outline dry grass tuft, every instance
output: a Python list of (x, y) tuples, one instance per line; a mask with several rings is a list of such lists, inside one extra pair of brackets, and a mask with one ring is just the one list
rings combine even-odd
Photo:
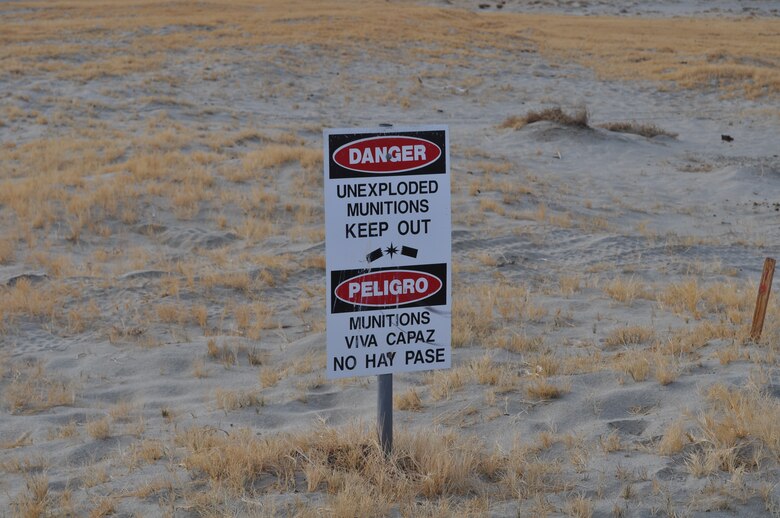
[(662, 385), (668, 385), (675, 381), (679, 377), (681, 370), (680, 366), (677, 360), (672, 357), (666, 356), (662, 354), (656, 354), (654, 358), (654, 374), (657, 381)]
[(560, 293), (565, 296), (569, 296), (575, 293), (580, 291), (581, 287), (582, 279), (580, 275), (561, 275), (558, 280), (560, 289)]
[(11, 368), (12, 378), (3, 391), (3, 398), (12, 413), (36, 413), (57, 406), (64, 406), (73, 404), (75, 397), (75, 385), (71, 382), (51, 377), (47, 374), (43, 362), (26, 362), (21, 365), (16, 365)]
[(591, 518), (593, 515), (593, 508), (591, 500), (582, 495), (577, 495), (566, 502), (563, 509), (563, 513), (567, 516), (574, 518)]
[(564, 112), (559, 106), (538, 111), (529, 111), (525, 116), (511, 116), (504, 120), (499, 126), (501, 128), (519, 129), (529, 124), (542, 121), (550, 121), (565, 126), (581, 128), (588, 128), (588, 111), (584, 108), (580, 108), (571, 114)]
[(780, 417), (780, 401), (764, 393), (755, 386), (749, 386), (745, 388), (733, 388), (720, 384), (716, 384), (708, 389), (706, 395), (711, 409), (698, 417), (699, 427), (705, 438), (715, 445), (729, 447), (735, 446), (741, 439), (759, 439), (774, 455), (780, 454), (780, 432), (775, 425)]
[(600, 437), (599, 442), (602, 450), (606, 453), (610, 453), (622, 450), (624, 447), (621, 440), (620, 435), (617, 430), (613, 430), (608, 434)]
[(430, 396), (435, 400), (448, 399), (456, 392), (463, 388), (464, 384), (468, 381), (469, 374), (467, 368), (463, 367), (457, 367), (447, 370), (437, 370), (430, 373), (427, 379), (430, 386)]
[(320, 167), (322, 160), (322, 151), (319, 149), (277, 144), (272, 144), (258, 150), (247, 153), (244, 159), (244, 168), (248, 171), (255, 171), (277, 167), (294, 162), (299, 162), (304, 168), (313, 169)]
[(393, 455), (387, 460), (379, 449), (373, 431), (358, 425), (337, 429), (321, 425), (307, 432), (260, 437), (248, 430), (238, 430), (226, 435), (209, 428), (191, 428), (178, 433), (175, 442), (183, 453), (182, 464), (195, 478), (203, 480), (213, 488), (219, 487), (229, 495), (257, 494), (257, 487), (273, 487), (272, 481), (289, 491), (322, 491), (329, 494), (326, 513), (347, 516), (385, 514), (393, 504), (404, 506), (408, 503), (424, 505), (426, 501), (481, 494), (491, 498), (508, 499), (523, 495), (527, 497), (541, 492), (561, 490), (563, 486), (555, 478), (560, 472), (555, 463), (534, 461), (525, 448), (517, 446), (507, 453), (487, 449), (477, 439), (462, 437), (455, 432), (438, 429), (411, 433), (402, 430), (396, 435)]
[(236, 364), (238, 361), (238, 355), (236, 349), (230, 345), (225, 343), (218, 345), (215, 339), (209, 339), (207, 343), (207, 356), (221, 362), (226, 368)]
[(399, 410), (418, 411), (422, 410), (423, 406), (422, 401), (417, 390), (413, 386), (406, 391), (400, 394), (394, 396), (394, 407)]
[(20, 435), (16, 439), (12, 439), (0, 441), (0, 450), (13, 449), (33, 444), (32, 433), (28, 431)]
[(626, 304), (630, 304), (637, 298), (646, 296), (644, 284), (639, 281), (633, 277), (618, 277), (606, 283), (603, 289), (606, 294), (615, 300)]
[(775, 424), (780, 416), (780, 405), (775, 398), (762, 392), (754, 383), (744, 388), (728, 387), (719, 383), (710, 387), (705, 393), (709, 407), (698, 415), (696, 420), (697, 428), (691, 432), (690, 438), (701, 446), (700, 450), (689, 453), (686, 460), (686, 465), (690, 473), (697, 477), (708, 476), (719, 471), (737, 474), (757, 470), (769, 453), (775, 459), (780, 451), (780, 435)]
[(284, 375), (284, 371), (277, 368), (271, 367), (265, 367), (260, 369), (259, 374), (259, 380), (262, 388), (266, 388), (275, 386)]
[(63, 290), (61, 286), (43, 284), (33, 285), (27, 278), (19, 279), (11, 288), (0, 287), (1, 298), (0, 299), (0, 311), (8, 317), (16, 315), (23, 315), (34, 318), (42, 318), (53, 320), (61, 310)]
[(696, 319), (701, 318), (702, 314), (699, 308), (699, 304), (703, 297), (704, 290), (700, 287), (696, 278), (690, 278), (683, 281), (669, 285), (658, 295), (659, 304), (672, 311), (679, 314), (687, 312)]
[(602, 124), (598, 126), (612, 132), (629, 133), (639, 135), (648, 138), (653, 138), (659, 136), (665, 136), (673, 138), (677, 137), (676, 133), (666, 131), (653, 124), (649, 124), (637, 123), (636, 121), (629, 122), (614, 122)]
[(533, 398), (537, 398), (543, 400), (548, 400), (557, 399), (569, 392), (570, 388), (567, 386), (558, 386), (553, 384), (544, 378), (536, 378), (526, 387), (526, 391), (529, 396)]
[(635, 344), (641, 344), (650, 340), (654, 337), (655, 333), (653, 329), (645, 326), (634, 325), (632, 326), (626, 326), (614, 329), (609, 333), (605, 340), (605, 345), (610, 346), (625, 346)]
[(48, 515), (49, 509), (52, 504), (52, 497), (49, 491), (49, 485), (48, 476), (45, 474), (31, 475), (26, 477), (26, 486), (25, 490), (11, 501), (11, 506), (14, 512), (14, 516), (29, 518), (39, 517)]
[(518, 353), (536, 351), (540, 349), (544, 342), (543, 336), (528, 336), (524, 334), (513, 334), (508, 336), (502, 335), (496, 336), (486, 344), (489, 346), (501, 348), (513, 352)]
[(91, 437), (98, 440), (102, 440), (110, 437), (110, 418), (107, 416), (100, 419), (89, 421), (86, 425), (86, 430)]
[(15, 251), (15, 244), (13, 240), (9, 239), (0, 239), (0, 265), (6, 265), (12, 263), (15, 259), (16, 256)]
[(644, 353), (643, 353), (633, 351), (626, 354), (618, 360), (620, 369), (627, 374), (636, 382), (640, 382), (646, 380), (650, 372), (650, 362)]
[(670, 424), (657, 446), (657, 450), (660, 455), (669, 456), (680, 452), (688, 441), (688, 437), (683, 420), (677, 420)]
[(116, 510), (116, 498), (111, 496), (105, 497), (97, 497), (89, 513), (89, 518), (100, 518), (114, 514)]
[(205, 378), (209, 376), (209, 371), (203, 358), (196, 358), (193, 362), (192, 369), (192, 373), (194, 377), (201, 379)]
[(165, 448), (163, 442), (156, 440), (144, 440), (133, 445), (129, 453), (130, 465), (134, 467), (144, 463), (153, 463), (165, 457)]
[(516, 346), (522, 348), (523, 339), (507, 339), (503, 326), (523, 321), (541, 322), (549, 311), (545, 307), (535, 304), (527, 287), (502, 282), (494, 284), (480, 284), (458, 289), (458, 293), (453, 298), (453, 324), (452, 339), (453, 347), (457, 347), (476, 344), (509, 348)]
[(263, 406), (264, 404), (263, 398), (255, 391), (233, 391), (217, 388), (215, 393), (216, 405), (218, 409), (229, 411), (241, 408)]

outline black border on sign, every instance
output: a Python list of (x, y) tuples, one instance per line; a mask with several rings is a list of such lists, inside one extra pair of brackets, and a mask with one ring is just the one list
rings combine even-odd
[[(383, 267), (385, 268), (377, 268), (331, 271), (331, 314), (396, 309), (402, 309), (418, 307), (438, 306), (447, 304), (447, 263), (442, 263), (435, 264)], [(385, 306), (366, 306), (346, 303), (335, 295), (336, 288), (344, 281), (363, 274), (380, 272), (388, 270), (403, 270), (424, 272), (436, 276), (442, 283), (441, 289), (433, 295), (422, 300), (403, 304), (397, 304)]]
[[(428, 131), (371, 132), (367, 133), (333, 134), (329, 134), (328, 140), (329, 179), (345, 179), (391, 177), (427, 174), (446, 174), (446, 158), (448, 154), (446, 147), (446, 132), (442, 130), (431, 130)], [(338, 165), (333, 159), (334, 152), (344, 145), (355, 141), (378, 136), (403, 136), (420, 138), (436, 144), (441, 150), (441, 156), (431, 164), (411, 171), (386, 173), (365, 173), (351, 170)]]

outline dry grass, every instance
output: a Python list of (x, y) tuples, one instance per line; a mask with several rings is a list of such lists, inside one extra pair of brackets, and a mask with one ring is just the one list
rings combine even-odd
[(25, 316), (33, 318), (53, 320), (58, 316), (61, 310), (62, 298), (67, 293), (62, 285), (49, 285), (42, 283), (34, 286), (29, 279), (23, 278), (10, 287), (0, 287), (0, 292), (3, 296), (0, 300), (0, 311), (10, 318), (17, 316)]
[(657, 345), (656, 349), (660, 354), (678, 356), (686, 354), (691, 354), (708, 344), (711, 339), (728, 339), (735, 340), (739, 343), (743, 343), (747, 337), (748, 328), (735, 328), (734, 326), (724, 323), (717, 323), (704, 321), (694, 326), (673, 331), (666, 339), (663, 343)]
[(322, 153), (321, 149), (275, 144), (247, 153), (244, 158), (244, 169), (251, 172), (270, 168), (279, 167), (286, 164), (294, 162), (298, 162), (305, 168), (312, 169), (316, 169), (322, 165)]
[(566, 385), (562, 386), (556, 385), (543, 378), (535, 378), (526, 388), (526, 392), (530, 397), (545, 400), (557, 399), (569, 392), (570, 388)]
[(591, 500), (582, 495), (578, 495), (568, 500), (565, 504), (562, 512), (567, 516), (574, 518), (591, 518), (593, 515), (593, 508)]
[(26, 490), (11, 500), (11, 506), (15, 516), (27, 518), (31, 518), (43, 516), (47, 514), (52, 503), (52, 497), (49, 491), (49, 480), (46, 474), (26, 476)]
[(622, 450), (624, 447), (621, 440), (620, 435), (615, 429), (608, 434), (600, 437), (599, 441), (601, 448), (604, 453), (610, 453)]
[(60, 379), (51, 376), (46, 372), (44, 364), (40, 362), (25, 363), (11, 367), (11, 380), (5, 387), (3, 391), (3, 399), (12, 413), (36, 413), (57, 406), (71, 405), (75, 399), (75, 386), (73, 382)]
[(236, 348), (226, 343), (218, 346), (215, 339), (209, 339), (207, 343), (207, 356), (221, 362), (226, 368), (236, 364), (238, 361), (238, 356)]
[(227, 412), (241, 408), (263, 406), (264, 402), (262, 397), (255, 391), (234, 391), (217, 388), (215, 393), (216, 407)]
[(163, 442), (159, 440), (153, 440), (147, 439), (134, 444), (129, 453), (128, 454), (130, 467), (136, 467), (144, 463), (153, 463), (165, 457), (165, 448)]
[(273, 367), (265, 367), (260, 369), (259, 374), (259, 380), (262, 388), (266, 388), (275, 386), (282, 378), (285, 373), (283, 370)]
[(678, 134), (669, 132), (653, 124), (649, 124), (639, 123), (635, 121), (629, 122), (614, 122), (601, 124), (598, 126), (612, 132), (629, 133), (639, 135), (648, 138), (652, 138), (660, 136), (675, 138)]
[(666, 356), (661, 354), (656, 354), (654, 358), (654, 374), (657, 381), (662, 385), (668, 385), (676, 380), (680, 376), (681, 370), (680, 366), (677, 360), (673, 357)]
[(625, 346), (635, 344), (642, 344), (654, 338), (655, 334), (653, 329), (647, 326), (631, 325), (617, 328), (610, 331), (604, 342), (606, 346)]
[(406, 391), (393, 397), (394, 403), (394, 407), (399, 410), (418, 411), (422, 410), (423, 406), (422, 401), (417, 390), (413, 386)]
[[(142, 281), (159, 298), (121, 300), (111, 317), (120, 337), (144, 336), (148, 320), (195, 327), (168, 329), (162, 342), (190, 342), (189, 332), (265, 339), (271, 333), (288, 338), (274, 312), (297, 302), (296, 312), (308, 330), (320, 331), (311, 316), (322, 292), (279, 303), (265, 291), (299, 268), (324, 269), (323, 255), (292, 259), (286, 271), (269, 256), (247, 260), (270, 236), (315, 241), (321, 238), (321, 150), (300, 137), (320, 128), (251, 130), (201, 127), (156, 114), (125, 133), (100, 119), (111, 106), (71, 99), (42, 115), (11, 97), (0, 115), (10, 135), (43, 134), (45, 138), (20, 137), (0, 149), (0, 220), (14, 232), (0, 240), (0, 264), (23, 264), (46, 271), (48, 279), (0, 287), (0, 330), (13, 334), (31, 323), (52, 336), (94, 330), (100, 318), (81, 297), (82, 286), (103, 288), (131, 270), (156, 269), (174, 274)], [(408, 63), (423, 47), (432, 72), (462, 65), (464, 58), (496, 68), (535, 47), (547, 54), (586, 62), (604, 75), (677, 80), (682, 85), (726, 88), (750, 96), (777, 94), (776, 20), (669, 20), (670, 29), (654, 20), (476, 14), (411, 5), (402, 17), (381, 2), (264, 2), (262, 11), (244, 2), (197, 5), (74, 1), (6, 12), (0, 42), (0, 77), (36, 85), (50, 78), (81, 82), (107, 77), (177, 88), (170, 58), (186, 60), (192, 51), (215, 70), (203, 73), (216, 80), (223, 69), (270, 65), (290, 72), (290, 77), (307, 77), (324, 51), (346, 61), (357, 57), (395, 64)], [(528, 449), (493, 450), (447, 432), (401, 433), (399, 451), (390, 464), (380, 463), (370, 432), (322, 429), (300, 436), (259, 437), (225, 427), (227, 431), (204, 430), (183, 442), (172, 467), (181, 463), (204, 489), (204, 498), (188, 495), (194, 514), (221, 515), (240, 512), (226, 498), (292, 489), (324, 491), (316, 511), (332, 515), (419, 514), (459, 515), (465, 507), (450, 498), (473, 499), (473, 515), (488, 515), (489, 498), (525, 499), (563, 489), (561, 467), (548, 458), (536, 459)], [(544, 353), (541, 325), (559, 325), (527, 288), (502, 283), (465, 287), (456, 299), (454, 345), (499, 347), (523, 356), (540, 369), (526, 390), (517, 377), (520, 368), (485, 357), (427, 378), (428, 386), (401, 394), (397, 406), (415, 410), (423, 392), (433, 405), (475, 383), (493, 395), (506, 390), (545, 400), (565, 392), (548, 377), (576, 362)], [(674, 334), (658, 346), (660, 354), (677, 358), (696, 353), (710, 337), (735, 336), (734, 326), (743, 325), (748, 306), (729, 286), (711, 289), (699, 287), (694, 305), (681, 303), (679, 312), (719, 315), (719, 323)], [(76, 384), (26, 362), (2, 370), (2, 401), (11, 413), (40, 412), (75, 400)], [(173, 236), (164, 227), (193, 217), (246, 240), (208, 252), (194, 247), (184, 266), (143, 250), (114, 250), (108, 239), (131, 235), (157, 244)], [(316, 374), (283, 386), (312, 387), (323, 359), (314, 357), (274, 369), (263, 356), (221, 338), (208, 344), (208, 359), (232, 368), (247, 357), (247, 369), (260, 365), (260, 384), (269, 389), (287, 375)], [(527, 203), (528, 183), (513, 162), (481, 156), (477, 189), (496, 192), (478, 200), (483, 209), (513, 217), (511, 204)], [(13, 513), (53, 515), (46, 483), (34, 480), (14, 501)], [(124, 434), (134, 409), (119, 403), (107, 416), (84, 426), (91, 439)], [(604, 228), (602, 223), (548, 210), (540, 200), (531, 201), (532, 218), (564, 227)], [(260, 406), (262, 399), (250, 389), (212, 392), (217, 407), (230, 411)], [(542, 119), (585, 127), (588, 115), (550, 108), (507, 122), (512, 127)], [(145, 441), (128, 449), (137, 464), (165, 459), (161, 443)], [(568, 492), (556, 512), (588, 517), (589, 502)], [(646, 295), (629, 284), (608, 287), (609, 297), (628, 303)], [(701, 428), (718, 431), (731, 411), (714, 404)], [(415, 96), (379, 77), (376, 88), (397, 92), (388, 102), (403, 105)], [(288, 96), (298, 84), (258, 85), (257, 96)], [(159, 105), (185, 104), (179, 99), (155, 95), (139, 100), (157, 114)], [(582, 288), (579, 277), (560, 279), (560, 295), (571, 296)], [(120, 503), (96, 497), (91, 514), (104, 515)], [(646, 356), (660, 383), (674, 370)], [(653, 339), (615, 333), (615, 345), (637, 344)], [(76, 253), (95, 242), (106, 244), (87, 262)], [(81, 429), (74, 423), (56, 430), (56, 438), (74, 438)], [(193, 363), (193, 376), (207, 376), (206, 360)], [(746, 437), (771, 443), (757, 428), (748, 428)], [(27, 440), (10, 437), (3, 446), (24, 449)], [(739, 358), (731, 348), (718, 356), (724, 364)], [(225, 310), (212, 302), (224, 296), (232, 298)], [(124, 35), (106, 47), (105, 34)], [(626, 370), (638, 379), (642, 365)], [(675, 295), (662, 295), (670, 309)], [(582, 370), (602, 360), (583, 361)], [(331, 92), (340, 80), (321, 87)], [(192, 383), (202, 389), (214, 380)], [(173, 413), (163, 415), (172, 429)], [(104, 470), (92, 482), (108, 478)]]
[[(527, 287), (505, 283), (471, 285), (466, 287), (456, 286), (453, 302), (453, 324), (452, 339), (453, 347), (471, 345), (502, 346), (512, 347), (511, 340), (502, 328), (512, 326), (519, 322), (541, 322), (548, 313), (546, 308), (535, 303)], [(514, 345), (523, 346), (519, 342)]]
[(0, 265), (4, 265), (11, 264), (15, 260), (16, 256), (15, 247), (15, 243), (10, 239), (0, 239)]
[(111, 423), (110, 418), (106, 416), (100, 419), (89, 421), (86, 425), (87, 432), (93, 439), (102, 440), (110, 437), (110, 433), (111, 429), (110, 425)]
[[(778, 91), (777, 60), (780, 55), (779, 45), (773, 37), (778, 23), (772, 19), (663, 19), (491, 13), (475, 13), (412, 5), (404, 6), (409, 17), (399, 17), (386, 11), (382, 3), (350, 1), (335, 4), (304, 1), (291, 6), (284, 2), (266, 2), (262, 13), (238, 2), (229, 2), (228, 6), (205, 6), (195, 14), (183, 6), (171, 6), (165, 9), (147, 4), (107, 5), (102, 10), (81, 2), (68, 6), (68, 17), (57, 7), (47, 10), (44, 16), (11, 16), (2, 39), (5, 61), (0, 73), (23, 75), (36, 74), (52, 69), (62, 76), (84, 81), (100, 77), (156, 70), (164, 65), (159, 52), (192, 48), (223, 51), (227, 48), (263, 45), (327, 45), (352, 50), (358, 41), (361, 49), (371, 49), (378, 57), (407, 59), (410, 51), (399, 44), (416, 38), (420, 47), (427, 47), (432, 59), (441, 59), (442, 49), (459, 54), (480, 56), (483, 48), (507, 51), (530, 50), (533, 43), (545, 54), (573, 59), (593, 68), (602, 76), (630, 79), (669, 79), (687, 87), (733, 84), (748, 96), (773, 95)], [(121, 47), (98, 53), (100, 35), (85, 30), (93, 25), (98, 17), (113, 31), (130, 33), (140, 25), (150, 30), (134, 36), (130, 49)], [(69, 44), (52, 47), (47, 35), (66, 29), (84, 34), (79, 46)], [(185, 15), (190, 17), (191, 27), (165, 36), (158, 29), (172, 26)], [(291, 58), (286, 66), (294, 71), (301, 65)], [(305, 12), (307, 16), (290, 19), (290, 12)], [(82, 61), (71, 59), (81, 52), (90, 57)], [(384, 34), (387, 26), (394, 26), (392, 35)]]
[(203, 358), (196, 358), (193, 362), (192, 368), (192, 372), (193, 376), (200, 379), (205, 378), (209, 376), (209, 371)]
[(114, 514), (116, 510), (117, 501), (115, 497), (108, 496), (110, 497), (97, 497), (89, 513), (89, 518), (100, 518)]
[(32, 432), (26, 432), (13, 439), (0, 441), (0, 450), (13, 449), (29, 445), (33, 443), (32, 438)]
[(664, 307), (676, 313), (680, 313), (687, 312), (696, 319), (701, 318), (702, 314), (699, 308), (699, 304), (703, 297), (703, 291), (696, 278), (690, 278), (683, 281), (669, 285), (658, 296), (659, 303)]
[(777, 63), (780, 58), (780, 42), (770, 39), (772, 32), (777, 30), (777, 21), (770, 19), (722, 19), (715, 21), (700, 19), (627, 19), (603, 17), (588, 21), (565, 16), (535, 17), (537, 24), (536, 37), (541, 39), (543, 52), (574, 59), (593, 68), (603, 77), (626, 79), (670, 80), (685, 88), (720, 88), (752, 98), (766, 95), (775, 96), (780, 92), (780, 74)]
[(700, 445), (700, 449), (687, 454), (686, 465), (689, 472), (696, 477), (703, 477), (722, 471), (737, 475), (758, 469), (769, 454), (775, 458), (780, 450), (780, 435), (773, 423), (780, 415), (780, 404), (772, 397), (763, 393), (754, 383), (742, 388), (728, 387), (719, 383), (710, 387), (705, 394), (710, 407), (699, 414), (696, 420), (697, 428), (688, 436), (695, 442)]
[[(404, 508), (438, 500), (479, 494), (501, 500), (513, 498), (517, 495), (531, 496), (541, 492), (562, 490), (565, 486), (554, 478), (559, 473), (554, 463), (536, 461), (519, 445), (506, 453), (487, 449), (476, 439), (468, 439), (449, 431), (410, 433), (402, 430), (396, 434), (394, 454), (386, 460), (378, 448), (372, 433), (359, 425), (338, 429), (320, 426), (302, 434), (259, 437), (247, 430), (239, 430), (227, 436), (206, 428), (192, 428), (178, 433), (176, 443), (183, 450), (182, 464), (195, 477), (214, 487), (220, 487), (232, 494), (257, 494), (257, 487), (267, 487), (273, 480), (288, 490), (323, 491), (330, 495), (327, 511), (336, 514), (345, 511), (349, 516), (385, 514), (394, 505)], [(488, 485), (483, 480), (496, 482)]]
[(133, 404), (127, 401), (120, 401), (111, 407), (108, 412), (111, 419), (115, 422), (127, 422), (132, 419), (137, 410), (136, 405)]
[(558, 278), (558, 281), (561, 295), (570, 296), (580, 291), (582, 282), (582, 279), (580, 275), (563, 275)]
[(638, 298), (646, 296), (646, 288), (642, 282), (633, 277), (618, 277), (609, 281), (604, 285), (603, 289), (606, 294), (615, 300), (626, 304), (630, 304)]
[(770, 395), (764, 393), (755, 386), (748, 386), (744, 388), (733, 388), (717, 383), (708, 389), (706, 395), (711, 408), (698, 417), (699, 429), (705, 439), (719, 447), (733, 447), (744, 439), (758, 440), (775, 455), (780, 454), (780, 435), (775, 424), (780, 416), (780, 403)]
[(487, 345), (504, 349), (515, 353), (530, 352), (539, 350), (544, 342), (543, 336), (530, 336), (513, 333), (508, 336), (499, 334), (494, 335), (493, 339), (486, 343)]
[(749, 353), (743, 348), (741, 344), (735, 341), (728, 346), (722, 347), (716, 351), (716, 355), (721, 365), (727, 365), (734, 361), (745, 360), (749, 360)]
[(640, 382), (646, 380), (650, 372), (650, 362), (644, 353), (632, 351), (618, 359), (619, 368), (625, 373), (631, 376), (632, 379), (636, 382)]
[(580, 108), (572, 113), (566, 113), (559, 106), (538, 111), (530, 111), (523, 116), (511, 116), (504, 120), (498, 127), (505, 128), (519, 129), (529, 124), (542, 121), (549, 121), (560, 125), (579, 128), (588, 128), (588, 114), (586, 108)]
[(452, 395), (462, 389), (464, 385), (468, 380), (469, 374), (465, 367), (455, 368), (454, 369), (433, 371), (429, 376), (427, 380), (430, 386), (430, 396), (435, 400), (450, 399)]
[(680, 452), (688, 441), (685, 425), (683, 420), (677, 420), (670, 424), (657, 446), (657, 450), (660, 455), (669, 456)]

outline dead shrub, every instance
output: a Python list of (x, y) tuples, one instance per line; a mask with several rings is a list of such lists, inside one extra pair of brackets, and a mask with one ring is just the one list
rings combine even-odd
[(394, 396), (394, 405), (397, 410), (419, 411), (423, 408), (422, 401), (417, 390), (413, 386), (406, 391), (400, 394)]
[(628, 133), (642, 136), (648, 138), (653, 138), (659, 136), (665, 136), (673, 138), (677, 137), (676, 133), (671, 132), (664, 130), (653, 124), (648, 124), (638, 123), (634, 120), (629, 122), (613, 122), (601, 124), (598, 126), (612, 132)]
[(609, 333), (604, 342), (606, 346), (624, 346), (644, 343), (653, 338), (654, 334), (654, 330), (648, 327), (636, 325), (626, 326), (614, 329)]
[(588, 128), (588, 113), (586, 108), (579, 108), (572, 113), (566, 113), (559, 106), (538, 111), (530, 111), (523, 116), (511, 116), (504, 120), (499, 126), (501, 128), (519, 129), (529, 124), (542, 121), (549, 121), (564, 126), (580, 128)]

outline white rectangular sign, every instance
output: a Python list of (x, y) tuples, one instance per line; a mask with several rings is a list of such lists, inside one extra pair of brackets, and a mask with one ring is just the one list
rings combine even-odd
[(330, 378), (449, 368), (451, 361), (451, 224), (449, 136), (446, 126), (363, 129), (325, 129), (324, 134), (324, 183), (326, 235), (327, 373)]

